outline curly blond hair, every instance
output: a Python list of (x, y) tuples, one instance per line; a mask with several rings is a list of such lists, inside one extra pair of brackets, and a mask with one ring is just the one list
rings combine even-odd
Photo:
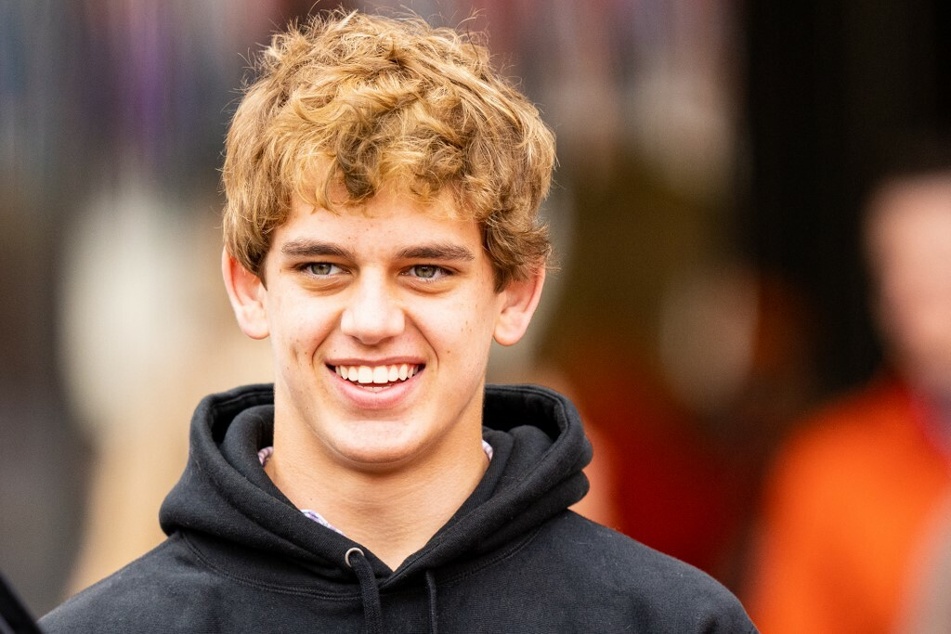
[(312, 16), (306, 23), (277, 34), (257, 62), (258, 78), (248, 87), (232, 121), (226, 142), (223, 181), (225, 195), (224, 234), (226, 248), (246, 269), (260, 276), (274, 229), (286, 221), (294, 194), (331, 211), (356, 208), (385, 186), (425, 203), (448, 191), (460, 216), (480, 223), (485, 248), (494, 266), (497, 289), (545, 264), (551, 250), (547, 229), (538, 220), (538, 209), (549, 190), (555, 159), (554, 138), (535, 107), (508, 81), (490, 66), (490, 55), (479, 35), (432, 27), (419, 17), (396, 18), (338, 11)]

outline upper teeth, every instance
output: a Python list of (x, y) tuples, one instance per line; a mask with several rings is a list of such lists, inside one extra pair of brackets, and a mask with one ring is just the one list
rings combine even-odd
[(384, 384), (389, 382), (402, 381), (412, 377), (418, 370), (418, 365), (399, 364), (401, 365), (361, 366), (336, 366), (335, 371), (341, 377), (347, 380), (361, 384)]

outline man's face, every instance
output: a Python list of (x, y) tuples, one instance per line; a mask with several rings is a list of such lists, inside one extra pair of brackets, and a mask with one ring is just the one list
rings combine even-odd
[(870, 233), (872, 264), (877, 274), (879, 289), (879, 314), (884, 334), (898, 363), (911, 380), (929, 390), (951, 395), (951, 179), (937, 178), (897, 182), (884, 189), (879, 198)]
[[(520, 339), (538, 299), (543, 273), (531, 282), (516, 283), (496, 293), (491, 263), (483, 249), (480, 229), (475, 221), (450, 220), (426, 213), (426, 207), (383, 191), (370, 201), (365, 212), (333, 214), (294, 199), (288, 220), (274, 232), (262, 282), (226, 258), (225, 275), (234, 275), (229, 287), (242, 328), (252, 337), (270, 336), (275, 365), (275, 451), (299, 453), (299, 459), (320, 459), (362, 470), (384, 470), (463, 450), (481, 450), (482, 391), (492, 337), (507, 345)], [(442, 197), (436, 205), (452, 204)]]

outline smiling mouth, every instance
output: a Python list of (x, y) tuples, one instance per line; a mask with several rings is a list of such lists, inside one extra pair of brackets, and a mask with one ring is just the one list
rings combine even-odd
[(405, 381), (417, 374), (424, 366), (413, 364), (369, 366), (364, 365), (356, 366), (332, 366), (336, 374), (347, 381), (363, 386), (377, 387)]

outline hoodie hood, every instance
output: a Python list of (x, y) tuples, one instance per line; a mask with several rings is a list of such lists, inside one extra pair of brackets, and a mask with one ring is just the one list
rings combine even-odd
[[(197, 408), (191, 426), (191, 448), (185, 473), (161, 506), (160, 521), (166, 534), (182, 533), (212, 565), (253, 567), (257, 559), (267, 559), (272, 576), (269, 583), (296, 583), (294, 571), (332, 581), (353, 578), (346, 554), (359, 544), (306, 518), (272, 483), (260, 465), (256, 452), (271, 443), (273, 432), (273, 387), (260, 384), (206, 397)], [(487, 386), (484, 401), (484, 438), (493, 446), (494, 456), (481, 483), (448, 523), (421, 550), (407, 558), (395, 572), (366, 550), (366, 559), (382, 589), (397, 585), (417, 573), (459, 564), (519, 543), (545, 522), (582, 498), (589, 487), (582, 470), (591, 459), (591, 450), (574, 407), (567, 399), (548, 389), (532, 386)], [(234, 557), (235, 550), (243, 551), (241, 557)]]

